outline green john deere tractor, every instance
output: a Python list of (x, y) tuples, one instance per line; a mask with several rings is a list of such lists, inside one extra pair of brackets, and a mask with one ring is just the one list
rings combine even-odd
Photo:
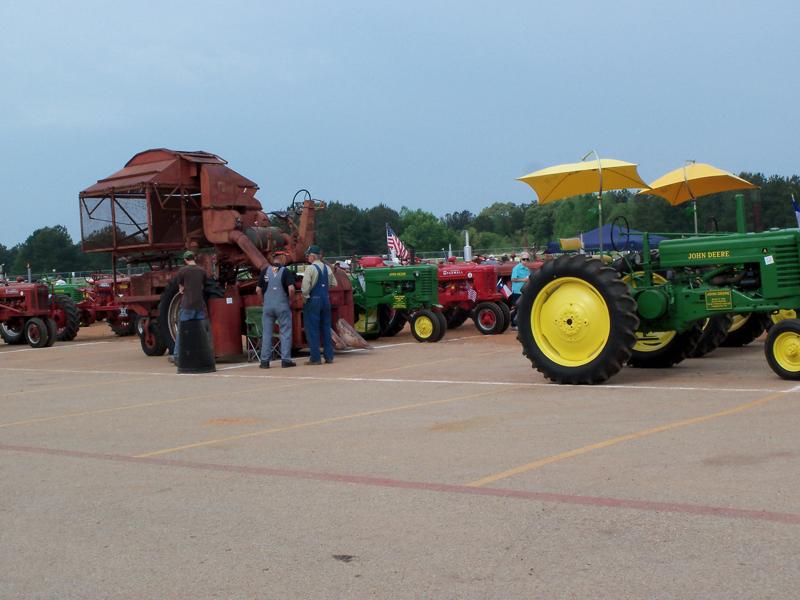
[[(524, 286), (518, 307), (519, 341), (534, 367), (555, 383), (594, 384), (607, 380), (627, 364), (637, 367), (669, 367), (681, 361), (696, 347), (703, 334), (703, 328), (711, 320), (722, 321), (721, 331), (729, 329), (732, 317), (762, 325), (770, 316), (800, 306), (800, 230), (772, 230), (760, 233), (745, 233), (741, 201), (737, 207), (740, 233), (699, 236), (661, 241), (657, 251), (650, 252), (648, 234), (643, 234), (643, 252), (624, 257), (611, 266), (598, 259), (582, 255), (563, 256), (545, 264)], [(764, 348), (769, 366), (783, 379), (800, 379), (800, 319), (787, 318), (772, 324)]]
[(410, 322), (411, 331), (416, 340), (422, 342), (438, 342), (444, 335), (447, 328), (446, 320), (438, 307), (437, 265), (418, 264), (409, 266), (356, 266), (351, 275), (356, 316), (355, 329), (367, 339), (374, 339), (381, 336), (393, 336), (403, 329), (406, 322)]

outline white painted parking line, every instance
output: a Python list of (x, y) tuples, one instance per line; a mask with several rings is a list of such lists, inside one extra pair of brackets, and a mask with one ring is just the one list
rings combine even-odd
[(73, 348), (94, 345), (111, 343), (107, 341), (99, 341), (95, 342), (75, 343), (66, 343), (62, 345), (53, 346), (46, 348), (29, 348), (5, 351), (0, 351), (0, 356), (11, 353), (35, 351), (56, 350), (68, 348)]
[[(470, 386), (486, 386), (564, 389), (568, 387), (546, 382), (521, 382), (477, 380), (423, 379), (317, 376), (295, 376), (264, 373), (251, 375), (218, 373), (194, 374), (199, 377), (249, 379), (309, 380), (314, 381), (337, 382), (422, 384)], [(592, 386), (569, 386), (570, 389), (597, 390), (605, 389), (698, 392), (745, 393), (800, 393), (800, 385), (784, 388), (749, 388), (727, 387), (623, 384), (601, 384)], [(185, 377), (186, 374), (177, 374), (173, 371), (165, 372), (153, 372), (106, 370), (48, 369), (42, 368), (0, 367), (0, 371), (74, 374), (78, 375), (89, 374), (142, 375), (176, 377)]]
[(239, 363), (232, 365), (224, 367), (218, 368), (217, 371), (222, 371), (241, 368), (251, 366), (258, 366), (258, 363), (254, 362), (250, 362), (246, 363)]

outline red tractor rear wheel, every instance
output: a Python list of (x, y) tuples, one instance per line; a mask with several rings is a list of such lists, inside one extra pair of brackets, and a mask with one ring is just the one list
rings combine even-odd
[(57, 337), (58, 341), (72, 341), (76, 336), (80, 327), (81, 321), (80, 313), (73, 299), (67, 295), (61, 294), (56, 294), (53, 298), (53, 306), (52, 316), (56, 323)]
[(473, 314), (473, 318), (475, 325), (479, 332), (485, 335), (490, 335), (500, 333), (504, 328), (506, 323), (505, 316), (497, 304), (490, 302), (481, 302), (475, 308)]

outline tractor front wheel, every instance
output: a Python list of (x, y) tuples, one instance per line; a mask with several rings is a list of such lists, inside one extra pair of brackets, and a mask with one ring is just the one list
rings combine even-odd
[(800, 319), (784, 319), (772, 326), (767, 336), (764, 348), (767, 361), (772, 370), (783, 379), (796, 380), (800, 379)]
[(634, 333), (639, 323), (636, 313), (636, 304), (618, 273), (598, 260), (582, 255), (566, 255), (546, 263), (529, 280), (523, 288), (517, 307), (518, 339), (522, 345), (523, 353), (546, 378), (561, 384), (595, 384), (604, 382), (619, 371), (630, 356), (636, 340)]
[(157, 320), (151, 319), (142, 319), (142, 327), (139, 335), (140, 339), (140, 343), (143, 351), (147, 356), (162, 356), (167, 349), (165, 344), (161, 340)]
[(501, 333), (505, 325), (505, 315), (498, 305), (493, 302), (481, 302), (475, 308), (473, 314), (473, 319), (476, 327), (479, 332), (484, 335), (489, 335)]
[(11, 320), (0, 323), (0, 336), (8, 345), (16, 345), (24, 343), (25, 339), (24, 332), (24, 322), (19, 319), (17, 320)]
[(447, 329), (447, 320), (445, 316), (442, 312), (433, 312), (439, 322), (440, 328), (440, 332), (438, 336), (435, 340), (430, 340), (433, 342), (437, 342), (441, 340), (445, 336)]
[(127, 317), (122, 317), (118, 316), (112, 320), (109, 320), (109, 325), (115, 335), (121, 337), (129, 336), (137, 333), (137, 315), (129, 313)]
[(47, 346), (49, 339), (48, 329), (45, 321), (37, 317), (32, 317), (26, 321), (24, 327), (25, 341), (33, 348), (42, 348)]
[(441, 323), (439, 319), (433, 311), (426, 309), (422, 309), (415, 312), (411, 319), (411, 328), (412, 334), (418, 342), (429, 342), (438, 341), (441, 337)]
[(48, 336), (48, 340), (45, 347), (50, 347), (54, 345), (57, 339), (57, 325), (56, 321), (52, 318), (46, 318), (45, 322), (47, 329)]
[(500, 309), (504, 316), (505, 321), (503, 326), (499, 333), (504, 333), (508, 329), (511, 324), (512, 317), (510, 309), (505, 302), (500, 301), (496, 303)]

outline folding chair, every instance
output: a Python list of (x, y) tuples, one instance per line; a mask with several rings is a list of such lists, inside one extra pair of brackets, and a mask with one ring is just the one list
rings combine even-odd
[[(257, 361), (261, 361), (261, 344), (263, 333), (262, 310), (262, 306), (251, 306), (245, 308), (245, 318), (247, 345), (247, 362)], [(276, 360), (280, 358), (280, 341), (277, 323), (272, 333), (272, 341), (269, 360)]]

